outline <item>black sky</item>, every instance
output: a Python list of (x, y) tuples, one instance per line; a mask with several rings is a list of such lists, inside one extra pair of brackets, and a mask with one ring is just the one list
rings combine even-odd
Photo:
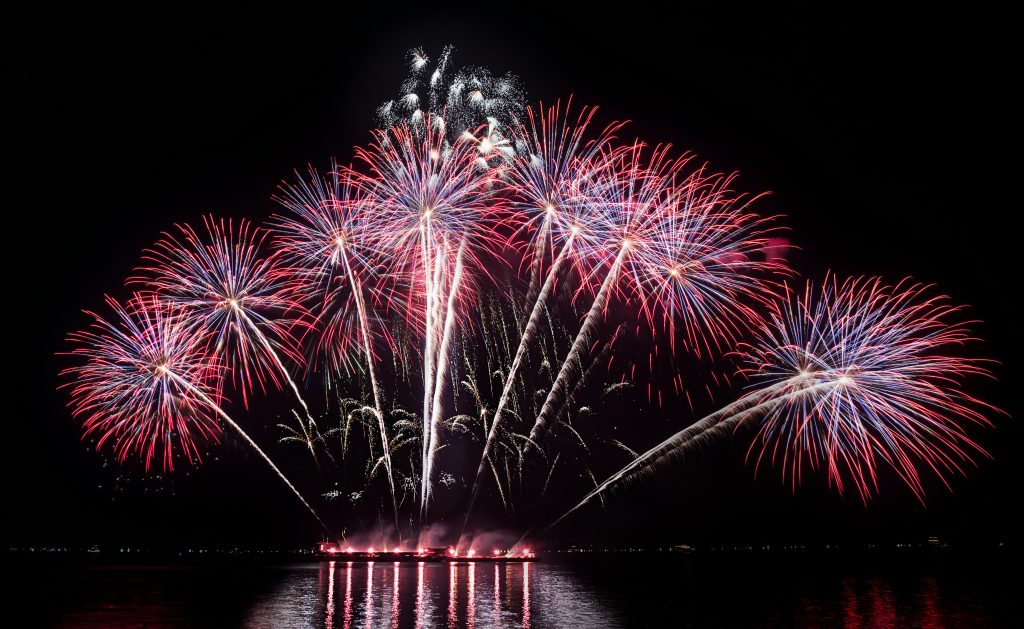
[[(10, 545), (56, 543), (158, 544), (303, 543), (318, 534), (256, 460), (237, 447), (221, 447), (205, 466), (170, 483), (137, 481), (114, 492), (112, 470), (85, 447), (56, 389), (64, 334), (86, 322), (79, 309), (98, 307), (104, 293), (124, 296), (123, 279), (161, 230), (207, 213), (263, 219), (274, 210), (269, 197), (293, 168), (351, 158), (351, 146), (367, 141), (375, 107), (397, 93), (407, 49), (455, 44), (458, 62), (518, 74), (533, 102), (575, 95), (581, 102), (599, 104), (609, 118), (627, 118), (636, 136), (692, 150), (718, 170), (739, 170), (744, 191), (772, 191), (760, 211), (783, 214), (798, 247), (792, 263), (807, 277), (820, 278), (826, 270), (935, 282), (958, 302), (969, 304), (1000, 382), (976, 391), (1016, 415), (1019, 384), (1019, 238), (1010, 225), (1020, 214), (1013, 147), (1018, 145), (1019, 98), (1009, 96), (1018, 77), (1007, 15), (942, 10), (899, 13), (858, 4), (828, 11), (668, 3), (662, 6), (631, 3), (617, 11), (477, 3), (456, 9), (341, 8), (185, 12), (170, 4), (164, 13), (114, 12), (92, 6), (46, 13), (14, 10), (6, 18), (5, 142), (4, 191), (8, 399), (3, 430), (4, 529)], [(865, 509), (852, 494), (841, 500), (813, 486), (793, 497), (772, 473), (755, 480), (739, 446), (723, 446), (720, 456), (622, 499), (618, 516), (586, 528), (595, 540), (637, 531), (650, 539), (780, 539), (941, 534), (961, 538), (1003, 539), (1022, 523), (1014, 514), (1021, 480), (1017, 420), (997, 418), (999, 430), (979, 437), (996, 457), (954, 484), (956, 498), (937, 490), (925, 510), (899, 487)]]

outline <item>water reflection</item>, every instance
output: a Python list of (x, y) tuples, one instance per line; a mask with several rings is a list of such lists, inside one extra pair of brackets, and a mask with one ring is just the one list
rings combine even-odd
[(1001, 564), (946, 556), (913, 560), (872, 557), (860, 562), (851, 556), (778, 560), (777, 556), (749, 559), (715, 556), (704, 562), (700, 557), (555, 561), (526, 564), (460, 564), (326, 561), (300, 564), (226, 562), (192, 565), (76, 565), (55, 570), (48, 564), (23, 564), (10, 572), (15, 604), (7, 607), (8, 616), (33, 618), (26, 626), (110, 627), (115, 626), (212, 627), (328, 627), (335, 629), (365, 627), (557, 627), (676, 626), (953, 627), (1014, 626), (1024, 614), (1024, 598), (1011, 575), (1019, 563), (1006, 558)]
[(344, 615), (343, 619), (344, 623), (344, 629), (348, 629), (351, 627), (352, 613), (352, 605), (353, 601), (352, 596), (352, 574), (353, 566), (352, 562), (347, 562), (346, 573), (346, 586), (344, 608)]
[(393, 580), (391, 610), (391, 628), (396, 629), (399, 627), (399, 615), (400, 607), (399, 602), (400, 566), (400, 562), (394, 562), (393, 567)]
[(467, 602), (466, 623), (468, 629), (475, 629), (475, 574), (476, 564), (471, 562), (468, 566)]
[(494, 592), (492, 621), (496, 626), (499, 622), (501, 617), (500, 580), (500, 568), (498, 564), (494, 564), (493, 588)]
[[(490, 565), (471, 563), (438, 564), (421, 562), (403, 565), (396, 561), (389, 571), (372, 562), (348, 562), (342, 567), (331, 561), (320, 565), (319, 583), (325, 583), (322, 626), (330, 628), (375, 627), (381, 626), (426, 628), (436, 626), (435, 609), (442, 606), (441, 621), (451, 628), (483, 629), (515, 625), (527, 628), (532, 627), (530, 604), (531, 596), (531, 564)], [(341, 578), (344, 571), (344, 594), (335, 583)], [(353, 593), (353, 582), (363, 584), (363, 591)], [(353, 609), (353, 597), (362, 600), (362, 604)]]
[(334, 591), (335, 569), (335, 561), (330, 561), (328, 565), (329, 578), (328, 593), (325, 628), (329, 629), (333, 629), (334, 609)]
[(458, 619), (457, 612), (457, 602), (458, 568), (457, 564), (453, 563), (449, 565), (449, 579), (448, 614), (448, 626), (452, 628), (456, 627)]
[(365, 627), (372, 629), (373, 625), (374, 608), (373, 591), (373, 582), (374, 562), (371, 561), (366, 563), (367, 571), (367, 578), (366, 595), (363, 614), (365, 619)]
[(522, 581), (523, 585), (523, 593), (522, 597), (523, 603), (522, 610), (522, 625), (524, 629), (530, 627), (530, 588), (529, 581), (531, 564), (527, 563), (523, 565)]
[(424, 562), (419, 562), (417, 569), (417, 582), (415, 616), (417, 620), (416, 624), (417, 628), (425, 626), (422, 622), (426, 615), (425, 587), (424, 584), (424, 573), (425, 567)]

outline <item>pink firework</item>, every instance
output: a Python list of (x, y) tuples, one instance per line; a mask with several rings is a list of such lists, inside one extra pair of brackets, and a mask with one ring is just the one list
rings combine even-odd
[(86, 434), (99, 433), (98, 449), (112, 439), (119, 461), (134, 451), (144, 458), (147, 470), (159, 449), (165, 471), (172, 471), (175, 446), (194, 464), (200, 461), (196, 439), (216, 441), (221, 431), (217, 418), (236, 431), (268, 465), (319, 522), (323, 522), (302, 495), (269, 457), (223, 409), (219, 389), (221, 367), (215, 357), (208, 352), (208, 332), (192, 322), (188, 311), (153, 295), (136, 294), (124, 308), (109, 296), (105, 299), (118, 318), (111, 322), (96, 314), (88, 313), (95, 319), (89, 329), (69, 335), (69, 341), (78, 346), (69, 353), (84, 362), (61, 372), (70, 379), (72, 414), (83, 419)]
[(975, 340), (959, 317), (961, 310), (927, 286), (906, 280), (891, 286), (876, 278), (838, 279), (831, 275), (817, 291), (811, 284), (783, 305), (740, 354), (746, 364), (745, 373), (775, 391), (771, 397), (776, 400), (761, 417), (758, 438), (751, 450), (759, 467), (763, 461), (777, 462), (795, 487), (807, 466), (825, 469), (830, 483), (842, 493), (846, 482), (851, 482), (865, 501), (878, 489), (878, 469), (883, 464), (892, 468), (920, 499), (925, 495), (920, 472), (929, 469), (945, 483), (949, 473), (962, 473), (974, 454), (985, 453), (968, 435), (970, 425), (990, 425), (984, 413), (995, 409), (963, 392), (962, 383), (968, 376), (987, 375), (986, 361), (964, 355), (963, 346)]
[(487, 271), (487, 260), (494, 259), (503, 242), (495, 227), (504, 215), (503, 185), (499, 177), (505, 153), (468, 131), (451, 143), (445, 140), (443, 118), (427, 114), (420, 121), (376, 132), (369, 147), (356, 149), (356, 158), (365, 167), (366, 173), (351, 172), (352, 181), (372, 213), (372, 230), (391, 257), (389, 269), (397, 281), (408, 283), (410, 296), (407, 320), (411, 327), (421, 326), (424, 334), (421, 493), (421, 519), (425, 518), (432, 490), (432, 464), (439, 445), (440, 410), (451, 341), (461, 308), (469, 299), (470, 270)]
[(496, 257), (505, 244), (496, 227), (506, 215), (499, 168), (481, 160), (481, 149), (475, 135), (468, 133), (449, 143), (431, 115), (426, 115), (421, 124), (403, 125), (374, 133), (374, 141), (367, 147), (356, 148), (356, 159), (366, 172), (346, 171), (369, 211), (367, 225), (376, 240), (375, 247), (387, 252), (392, 280), (405, 283), (414, 296), (409, 302), (410, 314), (408, 324), (414, 327), (423, 327), (424, 303), (437, 299), (453, 274), (456, 251), (464, 245), (465, 267), (486, 273), (488, 261)]
[[(375, 407), (396, 526), (398, 521), (389, 439), (377, 374), (376, 357), (374, 351), (374, 330), (381, 329), (371, 306), (388, 300), (374, 300), (368, 305), (366, 297), (367, 287), (374, 286), (374, 258), (381, 253), (374, 248), (373, 232), (367, 228), (368, 210), (335, 166), (329, 177), (322, 177), (311, 168), (308, 178), (282, 188), (283, 196), (277, 200), (290, 212), (277, 220), (278, 243), (299, 279), (298, 291), (313, 302), (317, 320), (315, 331), (315, 354), (326, 355), (329, 375), (348, 367), (353, 353), (361, 353), (368, 374)], [(375, 293), (379, 298), (384, 291)]]
[(181, 309), (162, 304), (154, 298), (136, 295), (126, 307), (109, 297), (105, 300), (115, 316), (111, 321), (93, 312), (86, 312), (94, 319), (89, 328), (69, 335), (69, 342), (76, 346), (69, 354), (82, 362), (61, 372), (69, 381), (72, 413), (83, 421), (86, 436), (98, 435), (98, 450), (111, 443), (118, 459), (124, 461), (131, 452), (141, 456), (148, 470), (155, 457), (159, 456), (165, 471), (173, 470), (175, 453), (179, 452), (195, 464), (200, 459), (197, 441), (216, 441), (220, 432), (214, 411), (202, 397), (217, 401), (219, 366), (205, 350), (207, 344), (206, 333), (189, 324)]
[(771, 220), (748, 211), (752, 201), (730, 190), (731, 176), (708, 174), (701, 168), (691, 173), (674, 186), (661, 210), (663, 216), (655, 222), (654, 235), (643, 247), (628, 257), (621, 286), (627, 300), (635, 299), (643, 318), (653, 327), (661, 326), (669, 331), (669, 347), (674, 350), (679, 336), (688, 350), (699, 356), (714, 356), (731, 347), (761, 320), (761, 313), (784, 289), (777, 279), (789, 273), (789, 269), (770, 247), (778, 247), (777, 229)]
[[(527, 109), (527, 123), (517, 130), (515, 158), (507, 173), (509, 195), (513, 201), (518, 222), (512, 246), (526, 251), (521, 260), (531, 265), (531, 285), (536, 288), (548, 255), (554, 256), (551, 267), (557, 267), (564, 257), (576, 258), (570, 253), (578, 243), (594, 232), (588, 225), (596, 217), (595, 206), (602, 198), (601, 185), (610, 181), (605, 172), (616, 165), (616, 157), (622, 149), (613, 148), (615, 136), (624, 123), (613, 123), (595, 132), (591, 130), (596, 108), (582, 107), (573, 115), (571, 98), (564, 108), (560, 101), (550, 108)], [(557, 268), (551, 268), (549, 275), (557, 272)]]
[(539, 440), (548, 424), (559, 411), (569, 380), (612, 297), (636, 306), (637, 315), (649, 325), (664, 320), (672, 331), (684, 329), (688, 347), (698, 353), (718, 348), (721, 341), (733, 341), (741, 329), (759, 320), (750, 302), (763, 301), (772, 293), (758, 275), (780, 268), (758, 253), (764, 244), (765, 221), (748, 212), (728, 195), (728, 178), (717, 175), (706, 176), (701, 169), (687, 174), (688, 157), (670, 158), (668, 145), (648, 150), (640, 143), (619, 153), (608, 167), (598, 172), (595, 186), (601, 196), (593, 201), (587, 236), (578, 244), (579, 266), (588, 270), (576, 296), (592, 292), (596, 295), (531, 431), (531, 444)]
[(590, 202), (591, 212), (579, 247), (580, 267), (585, 269), (586, 281), (576, 293), (595, 292), (604, 304), (613, 293), (628, 296), (628, 290), (620, 284), (628, 281), (636, 274), (630, 271), (635, 267), (662, 262), (664, 240), (672, 236), (673, 205), (678, 183), (684, 179), (683, 171), (687, 164), (687, 157), (671, 159), (669, 146), (660, 146), (650, 150), (641, 143), (635, 143), (616, 155), (607, 167), (598, 172), (594, 189), (596, 193)]
[(294, 183), (283, 184), (277, 200), (288, 212), (274, 219), (275, 244), (282, 250), (288, 267), (296, 277), (295, 289), (315, 319), (313, 335), (313, 364), (325, 363), (328, 375), (350, 370), (364, 351), (363, 327), (371, 338), (386, 331), (375, 313), (401, 310), (401, 296), (394, 285), (381, 281), (380, 277), (385, 275), (379, 261), (389, 257), (367, 219), (372, 213), (354, 188), (349, 185), (344, 172), (335, 167), (325, 176), (310, 168), (307, 178), (297, 177)]
[[(599, 215), (594, 206), (602, 199), (601, 186), (618, 179), (608, 176), (606, 171), (618, 164), (618, 150), (611, 146), (622, 123), (614, 123), (592, 135), (589, 129), (597, 109), (582, 107), (573, 120), (571, 99), (563, 111), (560, 101), (552, 108), (527, 109), (527, 123), (517, 130), (516, 154), (506, 174), (509, 195), (514, 209), (512, 246), (523, 253), (522, 262), (530, 266), (530, 293), (535, 299), (506, 378), (482, 453), (463, 524), (465, 529), (479, 493), (484, 472), (514, 386), (528, 348), (533, 342), (548, 300), (552, 294), (562, 266), (566, 260), (580, 261), (578, 247), (596, 233), (590, 224)], [(546, 259), (550, 253), (554, 257), (549, 264)]]
[(251, 392), (257, 386), (264, 389), (267, 382), (279, 388), (284, 378), (302, 401), (281, 357), (301, 366), (304, 360), (291, 330), (301, 321), (302, 308), (295, 297), (295, 276), (282, 267), (279, 254), (266, 251), (267, 230), (252, 227), (248, 221), (233, 222), (204, 217), (205, 232), (201, 235), (188, 225), (178, 226), (178, 234), (168, 234), (144, 255), (144, 263), (137, 271), (141, 274), (129, 279), (129, 283), (140, 284), (170, 304), (182, 309), (193, 323), (208, 333), (211, 352), (223, 357), (234, 381), (240, 384), (244, 405), (248, 405)]
[(992, 425), (985, 415), (1001, 411), (967, 394), (961, 386), (969, 377), (988, 376), (987, 361), (964, 354), (964, 346), (975, 340), (960, 317), (961, 310), (928, 286), (905, 280), (893, 286), (877, 278), (838, 279), (830, 275), (818, 291), (809, 281), (803, 294), (794, 294), (763, 322), (753, 342), (741, 344), (737, 353), (746, 365), (741, 371), (758, 385), (753, 390), (644, 452), (596, 487), (548, 528), (557, 524), (610, 489), (634, 482), (707, 447), (714, 440), (729, 435), (744, 422), (759, 422), (759, 432), (749, 452), (758, 466), (767, 461), (779, 464), (795, 490), (807, 465), (813, 470), (824, 468), (829, 483), (841, 493), (851, 481), (865, 503), (879, 488), (879, 468), (884, 465), (893, 469), (923, 503), (925, 492), (921, 471), (930, 470), (946, 485), (949, 474), (962, 474), (976, 455), (986, 453), (968, 434), (970, 427)]

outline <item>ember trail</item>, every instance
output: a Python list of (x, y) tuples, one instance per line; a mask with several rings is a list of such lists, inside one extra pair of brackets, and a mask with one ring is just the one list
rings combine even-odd
[[(865, 502), (879, 489), (878, 468), (890, 467), (923, 501), (925, 473), (942, 479), (964, 472), (982, 451), (969, 434), (998, 411), (964, 392), (967, 378), (988, 376), (987, 363), (964, 351), (974, 340), (959, 309), (930, 287), (907, 281), (827, 276), (822, 282), (800, 280), (786, 261), (787, 243), (778, 217), (761, 213), (765, 198), (736, 191), (735, 179), (670, 146), (629, 139), (626, 123), (599, 124), (597, 109), (566, 101), (527, 106), (518, 80), (476, 68), (454, 68), (449, 47), (435, 60), (415, 49), (401, 93), (380, 107), (378, 127), (349, 163), (304, 169), (278, 188), (279, 211), (262, 225), (206, 217), (201, 228), (177, 225), (143, 255), (125, 301), (107, 297), (109, 314), (91, 313), (92, 327), (69, 335), (75, 364), (64, 371), (73, 413), (98, 446), (171, 472), (177, 464), (199, 464), (201, 449), (225, 439), (225, 426), (251, 446), (329, 533), (321, 552), (358, 559), (523, 561), (534, 559), (523, 540), (551, 523), (551, 510), (570, 515), (615, 487), (625, 487), (744, 425), (756, 426), (749, 457), (756, 469), (773, 464), (795, 488), (807, 472), (822, 472), (837, 491), (852, 487)], [(601, 417), (601, 408), (620, 396), (678, 415), (713, 388), (742, 391), (733, 402), (656, 445), (621, 443)], [(284, 389), (298, 407), (280, 426), (280, 442), (306, 451), (323, 484), (317, 501), (303, 494), (243, 426), (256, 396)], [(308, 394), (321, 381), (327, 396)]]

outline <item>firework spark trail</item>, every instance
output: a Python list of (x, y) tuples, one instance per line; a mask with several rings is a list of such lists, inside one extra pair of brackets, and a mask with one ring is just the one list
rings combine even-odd
[(242, 309), (236, 303), (232, 303), (232, 308), (237, 311), (242, 320), (247, 323), (257, 337), (262, 343), (275, 362), (280, 372), (286, 379), (305, 413), (308, 425), (303, 425), (302, 419), (295, 413), (306, 440), (306, 444), (319, 472), (320, 464), (313, 438), (308, 427), (316, 431), (319, 437), (319, 430), (315, 421), (297, 386), (276, 351), (263, 333)]
[[(618, 482), (627, 482), (673, 458), (683, 458), (688, 451), (754, 417), (762, 417), (758, 437), (762, 444), (757, 460), (758, 468), (766, 454), (782, 456), (783, 474), (791, 476), (794, 490), (800, 478), (802, 460), (826, 470), (829, 483), (842, 493), (844, 476), (850, 476), (864, 502), (878, 486), (876, 457), (888, 464), (923, 503), (924, 488), (915, 460), (934, 472), (947, 489), (946, 472), (964, 473), (961, 463), (973, 461), (968, 450), (985, 451), (968, 437), (958, 420), (988, 426), (982, 410), (997, 410), (961, 392), (958, 381), (966, 375), (989, 375), (983, 361), (959, 356), (959, 348), (972, 339), (963, 324), (948, 320), (960, 309), (926, 293), (929, 287), (904, 281), (890, 287), (877, 279), (849, 279), (841, 283), (832, 275), (817, 295), (812, 285), (780, 307), (753, 342), (737, 351), (747, 365), (742, 371), (769, 384), (705, 418), (649, 450), (600, 485), (551, 527)], [(958, 348), (954, 356), (943, 353), (945, 347)]]
[(524, 449), (524, 457), (530, 452), (534, 444), (538, 442), (553, 414), (559, 410), (572, 369), (578, 365), (582, 359), (581, 354), (589, 342), (592, 333), (605, 309), (610, 292), (617, 278), (629, 246), (623, 244), (604, 280), (568, 353), (554, 382), (550, 388), (532, 429)]
[[(421, 463), (421, 491), (420, 516), (422, 524), (428, 514), (428, 504), (432, 494), (432, 477), (435, 446), (438, 438), (437, 433), (440, 417), (435, 415), (444, 383), (443, 369), (448, 366), (444, 360), (447, 350), (444, 335), (450, 331), (449, 325), (455, 316), (451, 301), (455, 296), (457, 288), (453, 282), (447, 300), (442, 297), (447, 277), (445, 261), (448, 244), (446, 238), (437, 244), (437, 250), (424, 256), (424, 276), (427, 295), (425, 313), (426, 335), (424, 345), (424, 387), (423, 448)], [(465, 239), (462, 239), (457, 255), (457, 275), (461, 279)], [(429, 242), (430, 234), (429, 211), (426, 220), (426, 231), (423, 242)], [(443, 324), (440, 310), (442, 303), (448, 303), (449, 307)], [(426, 264), (432, 259), (433, 272)]]
[[(303, 410), (310, 425), (316, 429), (315, 419), (274, 345), (252, 317), (258, 310), (298, 310), (299, 306), (286, 296), (293, 284), (279, 264), (277, 254), (262, 258), (260, 254), (267, 232), (261, 229), (250, 231), (248, 222), (242, 220), (236, 232), (232, 222), (203, 217), (208, 237), (205, 241), (190, 225), (179, 226), (185, 242), (169, 234), (144, 256), (151, 266), (140, 268), (151, 277), (131, 277), (128, 282), (142, 284), (161, 298), (182, 307), (194, 315), (195, 323), (213, 332), (217, 352), (233, 339), (234, 355), (246, 375), (242, 382), (243, 398), (247, 405), (252, 373), (260, 383), (265, 363), (269, 357), (271, 381), (277, 384), (275, 373), (286, 380)], [(290, 349), (291, 336), (279, 322), (260, 315), (259, 319), (286, 343), (285, 348), (294, 359), (298, 354)], [(262, 352), (248, 349), (253, 344), (244, 329), (250, 330)]]
[(353, 183), (365, 196), (367, 207), (373, 209), (374, 228), (382, 246), (388, 250), (394, 264), (392, 276), (408, 282), (412, 311), (406, 312), (406, 322), (414, 325), (422, 321), (424, 338), (423, 361), (423, 401), (420, 492), (421, 500), (430, 496), (429, 458), (433, 392), (437, 385), (438, 347), (444, 332), (442, 311), (453, 271), (447, 258), (452, 243), (465, 241), (465, 271), (476, 270), (486, 274), (487, 267), (482, 254), (490, 255), (505, 244), (490, 223), (504, 213), (504, 199), (494, 194), (502, 185), (495, 172), (481, 156), (486, 146), (469, 131), (448, 142), (444, 135), (444, 124), (436, 125), (434, 115), (425, 115), (420, 122), (405, 123), (387, 130), (375, 132), (375, 141), (368, 148), (357, 148), (355, 157), (367, 167), (368, 173), (353, 173)]
[(359, 318), (362, 343), (368, 371), (380, 436), (382, 444), (384, 460), (396, 527), (401, 544), (401, 528), (399, 524), (397, 502), (394, 483), (389, 437), (386, 427), (380, 393), (376, 375), (376, 369), (370, 341), (366, 312), (361, 286), (352, 273), (346, 260), (346, 273), (350, 280), (352, 289), (355, 295), (355, 301)]
[(209, 382), (220, 377), (218, 361), (207, 351), (209, 331), (193, 326), (186, 309), (168, 304), (151, 295), (136, 294), (125, 308), (109, 297), (105, 300), (118, 316), (120, 325), (110, 323), (98, 314), (90, 313), (94, 320), (91, 330), (70, 335), (69, 339), (80, 344), (71, 354), (86, 359), (85, 366), (70, 368), (62, 373), (76, 377), (72, 385), (73, 413), (86, 415), (86, 435), (95, 430), (103, 431), (98, 448), (109, 438), (116, 438), (119, 458), (123, 460), (131, 448), (145, 454), (147, 468), (158, 443), (163, 441), (165, 469), (173, 469), (172, 442), (178, 442), (190, 460), (199, 460), (192, 433), (215, 439), (219, 427), (200, 407), (217, 414), (254, 448), (323, 526), (320, 518), (277, 466), (220, 406), (218, 388)]
[(613, 486), (622, 483), (628, 483), (669, 460), (684, 460), (691, 448), (701, 446), (730, 431), (745, 420), (760, 412), (766, 412), (778, 405), (792, 400), (802, 395), (809, 395), (820, 389), (837, 386), (833, 381), (814, 384), (794, 391), (781, 397), (771, 397), (773, 393), (802, 379), (798, 377), (747, 394), (735, 402), (709, 415), (650, 449), (635, 459), (592, 490), (577, 504), (545, 528), (542, 532), (549, 530)]
[(196, 387), (169, 369), (164, 365), (160, 365), (159, 370), (167, 375), (185, 389), (198, 397), (223, 419), (228, 425), (235, 429), (244, 440), (248, 442), (309, 511), (325, 530), (329, 530), (327, 526), (302, 495), (270, 458), (240, 426), (218, 405), (200, 389)]
[(420, 524), (422, 525), (426, 515), (426, 503), (429, 490), (430, 441), (432, 424), (430, 420), (431, 404), (431, 396), (434, 384), (434, 342), (435, 338), (434, 327), (434, 314), (435, 286), (431, 269), (431, 259), (428, 242), (429, 232), (429, 222), (423, 221), (421, 243), (426, 294), (424, 351), (423, 360), (423, 386), (424, 392), (422, 422), (421, 463), (421, 495)]
[(315, 428), (316, 423), (312, 416), (311, 412), (300, 392), (297, 385), (291, 377), (280, 357), (273, 347), (269, 340), (259, 328), (236, 302), (232, 302), (231, 307), (250, 328), (261, 342), (273, 360), (281, 374), (285, 377), (297, 400), (301, 405), (310, 424)]
[[(276, 364), (280, 372), (286, 379), (300, 404), (303, 408), (309, 424), (313, 429), (318, 431), (317, 425), (296, 384), (291, 377), (287, 369), (267, 338), (259, 328), (237, 304), (232, 304), (233, 309), (237, 310), (242, 319), (246, 322), (261, 341)], [(320, 464), (309, 430), (303, 425), (303, 432), (306, 438), (306, 444), (310, 451), (318, 471)], [(297, 417), (298, 421), (302, 424), (302, 419)]]
[[(530, 276), (526, 297), (526, 302), (534, 301), (536, 304), (535, 296), (535, 292), (543, 289), (540, 285), (540, 277), (542, 266), (541, 262), (545, 259), (551, 226), (551, 221), (545, 219), (541, 225), (534, 243), (532, 245), (534, 249), (533, 256), (535, 263), (531, 265)], [(553, 264), (557, 264), (564, 255), (566, 249), (563, 248), (560, 252), (558, 258)]]
[[(458, 293), (464, 272), (463, 256), (466, 244), (464, 239), (457, 250), (453, 274), (448, 292), (446, 311), (440, 345), (438, 350), (435, 371), (435, 383), (431, 416), (431, 452), (437, 449), (437, 428), (440, 422), (441, 404), (441, 398), (446, 371), (449, 364), (448, 355), (455, 322), (457, 318), (456, 312)], [(440, 311), (435, 316), (436, 320), (440, 322)]]
[(471, 492), (464, 519), (463, 528), (464, 532), (479, 494), (481, 481), (506, 407), (515, 384), (519, 369), (528, 347), (533, 340), (540, 323), (544, 308), (552, 289), (559, 270), (573, 244), (575, 233), (573, 233), (558, 254), (548, 273), (543, 286), (538, 295), (522, 335), (515, 355), (506, 375), (506, 380), (502, 390), (482, 452), (481, 459)]
[[(281, 428), (292, 435), (283, 437), (278, 442), (296, 441), (301, 443), (306, 446), (310, 453), (319, 474), (321, 469), (317, 452), (314, 443), (315, 439), (310, 431), (310, 427), (305, 423), (300, 415), (293, 408), (292, 413), (295, 417), (296, 421), (300, 428), (301, 434), (288, 424), (277, 424)], [(320, 440), (323, 436), (318, 433), (316, 440)], [(328, 453), (329, 458), (334, 462), (333, 457)]]
[(72, 379), (62, 387), (70, 387), (72, 415), (83, 417), (84, 435), (100, 434), (96, 449), (102, 449), (108, 440), (113, 441), (118, 460), (124, 461), (133, 449), (143, 458), (148, 471), (158, 445), (162, 445), (162, 461), (165, 472), (173, 470), (175, 444), (192, 464), (200, 460), (196, 438), (217, 442), (220, 425), (188, 397), (178, 397), (155, 367), (168, 362), (190, 378), (209, 388), (211, 396), (219, 395), (214, 385), (220, 377), (219, 366), (204, 349), (207, 342), (206, 332), (187, 325), (179, 310), (163, 307), (153, 299), (136, 295), (125, 307), (109, 296), (104, 300), (117, 316), (114, 324), (97, 313), (85, 311), (93, 319), (88, 329), (70, 334), (68, 340), (77, 346), (69, 354), (84, 361), (84, 365), (67, 368), (60, 373)]
[(434, 460), (438, 447), (441, 418), (441, 399), (446, 372), (449, 362), (447, 358), (456, 315), (456, 301), (463, 274), (463, 254), (466, 246), (463, 239), (457, 251), (454, 272), (448, 294), (446, 316), (440, 346), (437, 354), (435, 380), (432, 408), (430, 416), (430, 431), (429, 448), (425, 462), (424, 473), (426, 493), (421, 501), (422, 517), (426, 518), (432, 493), (432, 478)]
[(295, 268), (307, 281), (300, 288), (309, 295), (321, 295), (324, 306), (336, 299), (341, 303), (340, 319), (344, 322), (347, 303), (338, 299), (341, 290), (330, 287), (336, 268), (342, 269), (356, 312), (357, 339), (353, 340), (343, 330), (338, 343), (330, 343), (329, 362), (339, 365), (346, 361), (346, 347), (358, 344), (365, 361), (377, 417), (377, 426), (381, 441), (396, 527), (398, 523), (397, 504), (389, 435), (387, 430), (370, 328), (370, 319), (363, 286), (353, 265), (358, 264), (363, 268), (369, 267), (371, 256), (378, 253), (366, 228), (366, 213), (361, 200), (349, 183), (349, 173), (333, 164), (329, 177), (322, 177), (311, 167), (308, 180), (299, 176), (297, 184), (283, 185), (284, 197), (277, 200), (294, 215), (277, 221), (276, 229), (280, 233), (279, 244), (289, 256)]

